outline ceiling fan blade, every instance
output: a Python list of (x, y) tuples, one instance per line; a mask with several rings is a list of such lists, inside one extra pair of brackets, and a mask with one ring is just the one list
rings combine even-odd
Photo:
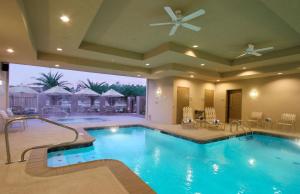
[(203, 9), (199, 9), (199, 10), (182, 18), (181, 22), (182, 20), (182, 22), (186, 22), (200, 16), (205, 14), (205, 10)]
[(256, 52), (252, 52), (251, 55), (258, 56), (262, 56), (262, 54)]
[(173, 36), (176, 32), (179, 26), (179, 24), (175, 24), (172, 28), (169, 33), (169, 36)]
[(200, 27), (187, 23), (182, 23), (181, 25), (186, 28), (194, 31), (199, 31), (202, 29)]
[(171, 7), (167, 6), (164, 7), (164, 8), (168, 15), (171, 17), (172, 21), (176, 21), (178, 19), (176, 15), (173, 11)]
[(267, 48), (256, 49), (255, 52), (258, 52), (270, 50), (274, 49), (274, 47), (265, 47)]
[(248, 54), (244, 52), (245, 53), (243, 53), (240, 55), (235, 58), (238, 58), (242, 57)]
[(167, 25), (171, 25), (175, 24), (171, 22), (167, 22), (165, 23), (158, 23), (148, 24), (151, 26), (159, 26)]

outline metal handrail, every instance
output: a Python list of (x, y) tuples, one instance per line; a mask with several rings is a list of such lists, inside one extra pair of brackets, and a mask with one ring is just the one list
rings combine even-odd
[(7, 164), (13, 163), (11, 161), (11, 157), (9, 141), (8, 132), (8, 127), (11, 123), (15, 121), (36, 119), (41, 120), (54, 125), (68, 129), (74, 132), (75, 133), (75, 137), (74, 140), (58, 144), (55, 145), (53, 144), (44, 145), (31, 147), (26, 149), (22, 152), (21, 158), (21, 162), (25, 161), (25, 154), (29, 151), (33, 149), (43, 148), (46, 147), (63, 146), (72, 144), (78, 140), (79, 134), (77, 130), (71, 127), (61, 124), (45, 118), (38, 116), (19, 116), (21, 117), (16, 117), (12, 119), (10, 119), (6, 122), (4, 130), (5, 134), (6, 151), (7, 155)]

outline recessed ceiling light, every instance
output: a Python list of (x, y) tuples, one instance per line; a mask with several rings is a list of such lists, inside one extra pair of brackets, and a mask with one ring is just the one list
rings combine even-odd
[(136, 76), (141, 77), (141, 75), (139, 74)]
[(64, 49), (60, 48), (55, 49), (58, 51), (62, 51)]
[(150, 64), (148, 63), (145, 64), (146, 66), (150, 66)]
[(198, 48), (198, 45), (194, 45), (191, 47), (195, 48)]
[(63, 14), (60, 18), (62, 22), (67, 23), (71, 20), (70, 19), (68, 16), (64, 15)]
[(218, 82), (220, 82), (220, 80), (215, 80)]
[(248, 68), (246, 67), (241, 68), (244, 70), (245, 70)]
[(58, 64), (53, 65), (56, 67), (60, 67), (60, 65)]
[(205, 66), (204, 62), (203, 64), (202, 62), (201, 66)]
[(194, 78), (194, 75), (190, 75), (190, 78)]
[(284, 74), (280, 72), (276, 74), (280, 75)]
[(9, 53), (14, 53), (14, 50), (11, 48), (9, 48), (5, 50)]

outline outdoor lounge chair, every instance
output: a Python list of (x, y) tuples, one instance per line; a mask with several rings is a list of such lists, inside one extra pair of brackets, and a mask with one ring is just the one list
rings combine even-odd
[(183, 110), (183, 117), (182, 122), (181, 124), (183, 128), (196, 128), (197, 124), (194, 120), (193, 115), (193, 109), (190, 107), (184, 107)]
[(277, 123), (277, 126), (281, 127), (283, 126), (287, 126), (291, 127), (291, 128), (296, 130), (296, 114), (290, 113), (284, 113), (280, 115), (282, 116), (281, 117), (280, 119)]
[(221, 121), (217, 119), (216, 116), (215, 108), (211, 107), (206, 107), (205, 110), (205, 122), (207, 127), (210, 128), (215, 128), (225, 130), (225, 124), (220, 122)]
[(249, 127), (252, 123), (253, 124), (256, 126), (260, 126), (258, 125), (262, 124), (263, 118), (263, 113), (261, 112), (252, 112), (249, 119), (248, 118), (247, 122), (249, 125)]
[[(15, 116), (9, 116), (4, 110), (0, 110), (0, 116), (3, 122), (3, 128), (7, 122), (11, 119), (15, 118)], [(26, 128), (26, 122), (24, 120), (18, 120), (20, 121), (15, 121), (11, 124), (19, 123), (22, 127), (24, 131)]]

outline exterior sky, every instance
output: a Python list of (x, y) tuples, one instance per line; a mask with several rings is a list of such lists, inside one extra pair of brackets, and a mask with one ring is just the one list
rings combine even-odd
[(140, 78), (124, 76), (112, 75), (108, 74), (94, 73), (79, 71), (70, 70), (55, 68), (42, 67), (25, 65), (15, 64), (10, 64), (9, 79), (9, 84), (14, 86), (23, 84), (24, 85), (28, 85), (32, 84), (36, 82), (35, 78), (39, 77), (40, 73), (57, 72), (62, 73), (63, 75), (62, 81), (66, 81), (70, 83), (70, 86), (75, 86), (81, 81), (85, 81), (89, 79), (94, 82), (105, 82), (109, 84), (113, 84), (118, 82), (122, 84), (146, 85), (146, 78)]

